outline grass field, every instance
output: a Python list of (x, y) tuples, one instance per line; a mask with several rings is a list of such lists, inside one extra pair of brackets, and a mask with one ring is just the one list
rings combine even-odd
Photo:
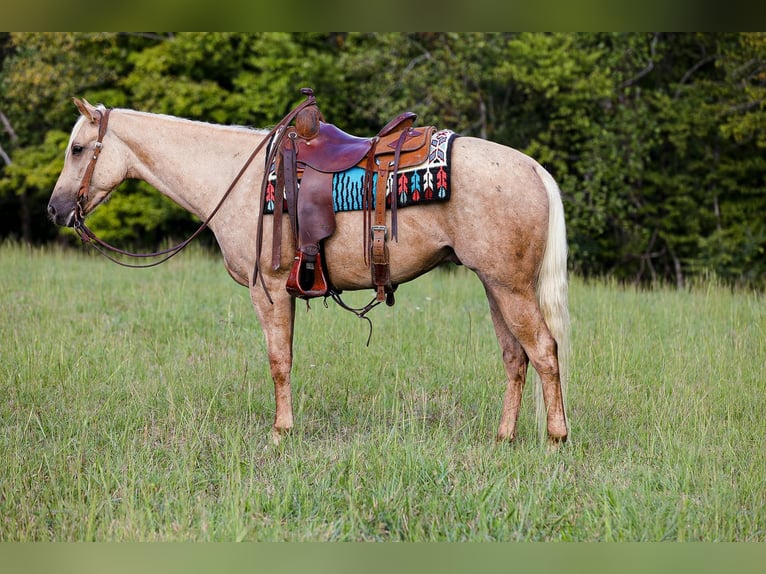
[(331, 304), (299, 305), (293, 374), (296, 429), (278, 448), (269, 443), (274, 405), (263, 339), (246, 290), (232, 282), (218, 259), (198, 251), (183, 254), (162, 267), (140, 271), (119, 268), (105, 260), (78, 253), (0, 245), (0, 541), (39, 540), (489, 540), (766, 541), (766, 302), (762, 295), (730, 291), (711, 282), (681, 293), (670, 289), (639, 291), (610, 284), (573, 281), (570, 292), (573, 352), (568, 398), (572, 440), (557, 452), (549, 453), (538, 442), (531, 388), (525, 392), (517, 444), (494, 444), (504, 385), (500, 357), (480, 282), (465, 270), (437, 271), (399, 289), (396, 307), (375, 309), (372, 344), (366, 348), (367, 325)]

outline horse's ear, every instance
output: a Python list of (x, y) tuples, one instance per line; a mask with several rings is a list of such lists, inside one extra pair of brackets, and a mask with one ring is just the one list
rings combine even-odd
[(82, 115), (86, 117), (90, 122), (94, 122), (99, 121), (95, 113), (95, 107), (90, 104), (87, 100), (74, 97), (73, 100), (74, 103)]

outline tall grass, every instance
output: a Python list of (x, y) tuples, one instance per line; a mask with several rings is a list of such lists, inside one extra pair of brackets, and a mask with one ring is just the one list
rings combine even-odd
[[(668, 289), (638, 291), (608, 283), (572, 282), (573, 349), (568, 404), (573, 439), (555, 454), (539, 447), (530, 388), (525, 394), (516, 445), (493, 443), (504, 387), (501, 361), (480, 283), (466, 270), (436, 271), (399, 289), (396, 307), (375, 309), (372, 344), (366, 348), (367, 325), (333, 305), (314, 301), (309, 312), (299, 301), (293, 375), (296, 429), (278, 448), (269, 443), (274, 406), (264, 342), (246, 290), (232, 283), (218, 258), (197, 252), (183, 254), (163, 266), (145, 272), (119, 268), (102, 259), (72, 252), (4, 245), (0, 249), (0, 540), (766, 540), (766, 420), (766, 314), (762, 295), (730, 291), (710, 281), (683, 292)], [(371, 295), (359, 292), (351, 300), (361, 302)]]

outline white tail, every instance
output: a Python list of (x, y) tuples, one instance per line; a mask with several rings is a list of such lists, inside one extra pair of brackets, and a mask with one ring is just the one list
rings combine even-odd
[[(562, 398), (566, 407), (568, 372), (570, 320), (568, 306), (567, 253), (566, 229), (563, 207), (559, 187), (549, 172), (538, 165), (536, 170), (547, 191), (549, 207), (548, 234), (543, 259), (537, 281), (537, 299), (547, 325), (557, 344), (557, 353), (562, 390)], [(545, 436), (546, 413), (542, 396), (542, 386), (539, 376), (535, 373), (535, 397), (537, 421), (541, 437)]]

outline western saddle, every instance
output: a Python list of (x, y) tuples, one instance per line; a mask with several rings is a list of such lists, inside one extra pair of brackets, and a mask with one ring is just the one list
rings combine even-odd
[[(412, 128), (416, 114), (407, 111), (388, 123), (372, 139), (353, 136), (326, 122), (318, 108), (311, 88), (305, 88), (300, 91), (308, 98), (295, 117), (294, 126), (285, 127), (275, 140), (274, 161), (276, 175), (272, 264), (274, 271), (280, 268), (283, 202), (286, 206), (297, 251), (286, 287), (293, 296), (305, 299), (328, 295), (332, 290), (323, 259), (322, 241), (334, 233), (336, 225), (333, 204), (333, 174), (358, 166), (365, 170), (362, 204), (364, 214), (363, 245), (365, 264), (369, 265), (377, 300), (393, 306), (395, 285), (391, 283), (387, 242), (389, 237), (397, 240), (397, 199), (394, 191), (387, 197), (389, 175), (396, 182), (398, 169), (419, 165), (427, 160), (434, 127)], [(387, 225), (386, 204), (390, 204), (391, 224)]]

